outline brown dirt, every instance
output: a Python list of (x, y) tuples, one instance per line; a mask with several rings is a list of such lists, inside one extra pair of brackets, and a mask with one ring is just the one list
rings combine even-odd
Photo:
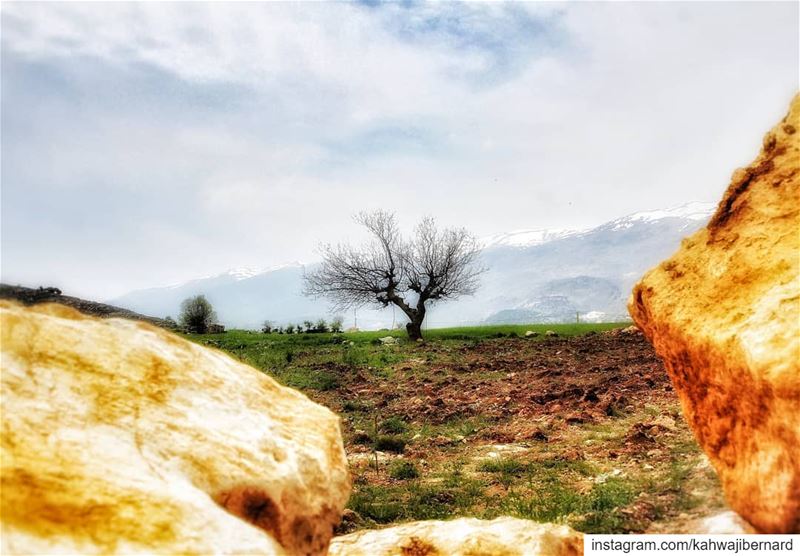
[(431, 363), (418, 359), (399, 365), (390, 380), (375, 377), (366, 371), (355, 376), (343, 374), (340, 388), (324, 394), (324, 402), (333, 407), (341, 406), (341, 400), (357, 400), (377, 409), (382, 417), (397, 416), (409, 422), (438, 424), (480, 416), (495, 423), (481, 434), (488, 440), (503, 442), (526, 440), (546, 440), (546, 433), (533, 424), (557, 419), (569, 424), (596, 423), (626, 411), (634, 411), (648, 404), (674, 403), (676, 398), (662, 364), (641, 334), (614, 331), (609, 333), (539, 340), (515, 339), (497, 339), (460, 347), (426, 346), (420, 349), (439, 356)]

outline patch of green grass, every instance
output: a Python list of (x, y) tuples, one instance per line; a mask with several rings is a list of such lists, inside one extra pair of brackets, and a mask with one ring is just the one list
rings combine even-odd
[(513, 458), (497, 458), (499, 459), (488, 460), (483, 462), (478, 466), (478, 470), (482, 472), (495, 473), (517, 476), (522, 475), (530, 469), (530, 464), (521, 461)]
[(352, 369), (366, 365), (369, 359), (368, 349), (357, 345), (344, 344), (341, 349), (341, 363), (346, 366)]
[(674, 508), (682, 511), (689, 510), (697, 506), (699, 500), (690, 492), (693, 467), (691, 462), (673, 460), (662, 482), (666, 485), (666, 489), (672, 492), (675, 496)]
[(494, 460), (490, 460), (483, 462), (479, 465), (478, 470), (483, 472), (492, 473), (498, 475), (499, 482), (507, 488), (511, 487), (517, 478), (528, 472), (530, 468), (530, 464), (521, 461), (513, 458), (499, 458)]
[(631, 529), (630, 518), (617, 511), (633, 501), (636, 495), (636, 490), (630, 482), (617, 478), (612, 478), (601, 484), (595, 485), (585, 501), (585, 508), (588, 512), (583, 518), (573, 525), (575, 529), (587, 533), (597, 534), (627, 532)]
[(473, 417), (452, 419), (442, 424), (438, 424), (424, 423), (419, 430), (420, 435), (427, 438), (441, 435), (449, 438), (462, 437), (467, 438), (479, 432), (494, 423), (496, 420), (484, 415), (471, 416)]
[(618, 511), (633, 501), (637, 491), (633, 484), (623, 479), (613, 478), (603, 483), (594, 485), (591, 491), (585, 494), (566, 483), (556, 474), (550, 474), (545, 485), (533, 485), (524, 493), (511, 493), (501, 504), (502, 513), (542, 522), (568, 522), (577, 530), (587, 533), (610, 533), (630, 530), (628, 518)]
[(371, 352), (368, 357), (368, 364), (372, 367), (381, 368), (401, 362), (406, 359), (406, 355), (400, 351), (384, 347), (376, 352)]
[(354, 489), (348, 502), (348, 507), (364, 518), (379, 524), (391, 523), (406, 516), (406, 510), (403, 498), (394, 488), (389, 488), (379, 485), (363, 485), (359, 488)]
[(434, 519), (442, 519), (470, 514), (470, 509), (483, 499), (483, 491), (485, 486), (482, 482), (461, 477), (458, 481), (445, 481), (427, 484), (416, 481), (390, 485), (363, 485), (353, 490), (347, 507), (376, 524), (380, 524), (404, 521)]
[(600, 513), (607, 512), (626, 505), (634, 498), (636, 490), (630, 482), (619, 478), (610, 478), (604, 482), (594, 486), (587, 500), (587, 509), (592, 512), (596, 512)]
[(323, 370), (303, 369), (291, 369), (277, 374), (276, 378), (285, 385), (304, 390), (328, 391), (339, 387), (339, 379), (337, 375), (328, 371)]
[(546, 488), (534, 489), (526, 494), (511, 493), (501, 504), (501, 513), (541, 522), (554, 522), (561, 521), (567, 516), (580, 512), (584, 500), (580, 493), (558, 481), (555, 481)]
[(408, 431), (408, 426), (405, 421), (401, 418), (397, 416), (392, 416), (385, 420), (380, 424), (380, 431), (391, 434), (400, 434), (404, 433)]

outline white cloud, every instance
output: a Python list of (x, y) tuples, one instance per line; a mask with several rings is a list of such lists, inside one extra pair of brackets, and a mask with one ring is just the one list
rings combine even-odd
[[(3, 218), (4, 276), (27, 280), (60, 279), (66, 289), (111, 295), (135, 287), (172, 282), (234, 266), (263, 266), (312, 257), (316, 241), (353, 234), (347, 215), (364, 207), (391, 206), (408, 223), (429, 212), (448, 224), (466, 224), (480, 235), (525, 228), (586, 226), (639, 210), (677, 205), (689, 199), (716, 200), (735, 166), (745, 164), (756, 154), (762, 134), (781, 116), (798, 83), (797, 4), (720, 3), (421, 4), (410, 8), (391, 3), (372, 8), (347, 3), (140, 4), (3, 4), (3, 214), (60, 210), (33, 199), (63, 198), (90, 223), (80, 226), (54, 213), (46, 227), (59, 240), (44, 243), (33, 218)], [(148, 223), (149, 249), (135, 244), (143, 237), (121, 227), (128, 210), (132, 219)], [(172, 265), (176, 249), (203, 254), (200, 261)], [(98, 249), (108, 254), (108, 265), (93, 264)], [(62, 261), (54, 252), (69, 247), (71, 257)], [(131, 271), (144, 264), (150, 272)]]

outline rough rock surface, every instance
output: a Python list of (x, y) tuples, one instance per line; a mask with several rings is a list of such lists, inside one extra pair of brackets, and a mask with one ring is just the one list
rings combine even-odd
[(328, 410), (224, 354), (191, 343), (149, 324), (116, 319), (100, 320), (55, 303), (28, 308), (6, 301), (0, 302), (0, 332), (2, 339), (2, 504), (2, 554), (91, 553), (197, 553), (324, 554), (349, 492), (349, 480), (337, 417)]
[(463, 556), (488, 555), (519, 556), (535, 555), (560, 556), (575, 556), (583, 554), (583, 539), (581, 534), (564, 525), (541, 524), (526, 520), (507, 517), (502, 517), (491, 521), (465, 518), (448, 521), (420, 521), (379, 530), (362, 531), (335, 538), (331, 544), (329, 555), (334, 556)]
[(630, 314), (663, 359), (682, 402), (686, 417), (719, 474), (730, 505), (761, 532), (800, 532), (800, 95), (793, 102), (788, 115), (764, 138), (762, 154), (748, 167), (737, 171), (708, 226), (683, 241), (680, 251), (644, 276), (634, 289), (629, 304)]

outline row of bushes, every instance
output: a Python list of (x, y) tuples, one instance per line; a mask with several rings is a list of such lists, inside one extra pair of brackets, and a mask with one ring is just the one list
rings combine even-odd
[[(182, 303), (179, 323), (168, 316), (163, 320), (166, 327), (191, 333), (203, 334), (209, 332), (224, 331), (221, 326), (213, 324), (217, 318), (216, 314), (210, 302), (202, 295), (186, 298)], [(276, 326), (273, 321), (265, 320), (262, 326), (262, 332), (267, 334), (271, 333), (286, 334), (319, 333), (341, 333), (343, 326), (343, 318), (335, 317), (329, 323), (324, 319), (320, 319), (315, 322), (306, 320), (301, 324), (295, 324), (291, 323), (284, 326)]]
[(337, 317), (328, 322), (324, 319), (320, 319), (315, 323), (307, 320), (300, 324), (288, 324), (282, 327), (275, 326), (273, 322), (268, 320), (263, 323), (262, 328), (262, 332), (266, 334), (272, 333), (283, 334), (320, 333), (339, 333), (342, 331), (343, 321), (342, 317)]

